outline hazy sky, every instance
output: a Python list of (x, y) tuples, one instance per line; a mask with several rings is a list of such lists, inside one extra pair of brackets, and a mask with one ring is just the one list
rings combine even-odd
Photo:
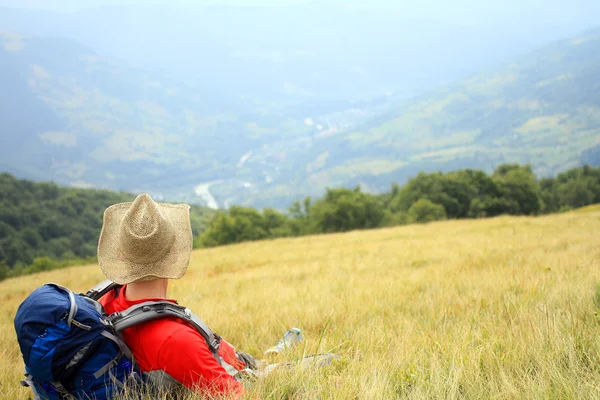
[[(312, 0), (316, 3), (325, 1), (355, 7), (392, 7), (400, 11), (407, 17), (426, 18), (464, 24), (473, 24), (498, 21), (509, 19), (513, 20), (520, 15), (526, 18), (537, 18), (562, 24), (569, 23), (583, 16), (596, 17), (600, 18), (600, 0)], [(164, 5), (190, 7), (212, 4), (243, 6), (288, 6), (312, 2), (308, 0), (125, 0), (0, 0), (0, 6), (20, 8), (47, 9), (59, 11), (75, 10), (86, 7), (125, 5), (147, 6), (152, 5)]]
[(168, 1), (162, 0), (0, 0), (0, 6), (5, 6), (25, 8), (37, 8), (44, 9), (65, 10), (106, 5), (140, 5), (163, 4), (189, 6), (211, 4), (223, 4), (241, 6), (265, 6), (290, 5), (306, 3), (310, 1), (304, 0), (172, 0)]

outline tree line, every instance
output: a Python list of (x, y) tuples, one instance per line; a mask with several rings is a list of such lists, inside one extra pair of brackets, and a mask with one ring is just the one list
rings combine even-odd
[[(293, 203), (285, 213), (272, 209), (257, 210), (252, 208), (235, 206), (226, 211), (210, 212), (203, 207), (192, 206), (191, 215), (195, 247), (211, 247), (248, 241), (375, 228), (428, 222), (447, 219), (480, 218), (504, 215), (535, 215), (564, 211), (600, 202), (600, 167), (583, 166), (566, 171), (553, 178), (537, 179), (529, 165), (507, 164), (500, 166), (490, 175), (480, 170), (468, 169), (445, 173), (420, 173), (402, 186), (394, 183), (389, 192), (378, 194), (364, 193), (360, 187), (327, 189), (321, 198), (314, 200), (309, 197)], [(113, 204), (134, 199), (133, 194), (100, 190), (66, 188), (50, 183), (36, 183), (26, 180), (19, 180), (6, 173), (0, 175), (0, 280), (7, 277), (94, 262), (104, 209)]]
[(490, 175), (481, 170), (467, 169), (446, 173), (420, 173), (402, 186), (394, 184), (389, 192), (376, 195), (363, 192), (360, 187), (327, 189), (323, 197), (314, 201), (309, 197), (294, 203), (285, 214), (270, 208), (261, 211), (251, 208), (235, 206), (226, 211), (218, 212), (199, 239), (199, 244), (205, 248), (247, 241), (385, 227), (449, 219), (482, 218), (503, 215), (536, 215), (564, 211), (600, 202), (600, 167), (583, 166), (566, 171), (553, 178), (536, 179), (530, 165), (505, 164), (500, 166)]
[[(134, 200), (135, 195), (128, 193), (103, 190), (68, 188), (45, 182), (38, 183), (27, 180), (20, 180), (9, 174), (3, 172), (0, 176), (0, 279), (7, 276), (49, 270), (75, 264), (89, 263), (95, 261), (98, 237), (101, 229), (104, 210), (110, 205)], [(203, 207), (193, 206), (191, 212), (192, 228), (196, 237), (204, 230), (212, 212)]]

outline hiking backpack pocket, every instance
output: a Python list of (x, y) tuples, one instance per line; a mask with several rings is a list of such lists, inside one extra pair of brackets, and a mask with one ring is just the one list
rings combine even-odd
[(53, 400), (66, 399), (73, 400), (84, 399), (107, 400), (119, 395), (128, 381), (137, 379), (127, 347), (116, 335), (102, 312), (102, 307), (93, 300), (56, 284), (46, 284), (29, 295), (19, 307), (14, 322), (17, 337), (26, 368), (26, 380), (22, 383), (33, 390), (36, 399)]

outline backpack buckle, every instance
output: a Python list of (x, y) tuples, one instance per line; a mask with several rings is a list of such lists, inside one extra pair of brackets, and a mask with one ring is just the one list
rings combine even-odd
[(220, 346), (220, 344), (222, 340), (221, 336), (215, 333), (213, 333), (214, 337), (214, 341), (211, 344), (214, 348), (218, 350)]
[(164, 313), (166, 310), (166, 305), (164, 304), (156, 304), (154, 307), (155, 312), (158, 313)]
[(106, 320), (112, 324), (112, 322), (113, 320), (121, 317), (122, 315), (122, 313), (120, 312), (114, 312), (116, 313), (109, 314), (106, 318)]
[(111, 319), (107, 317), (108, 318), (102, 318), (102, 317), (98, 320), (106, 327), (112, 327), (113, 324), (112, 323)]
[(142, 311), (144, 312), (148, 312), (153, 311), (160, 314), (160, 313), (164, 313), (166, 310), (166, 305), (164, 304), (154, 304), (152, 305), (147, 305), (142, 307)]

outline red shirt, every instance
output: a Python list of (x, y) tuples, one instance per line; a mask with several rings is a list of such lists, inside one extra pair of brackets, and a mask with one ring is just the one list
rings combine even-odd
[[(230, 375), (225, 370), (215, 359), (203, 337), (192, 327), (183, 321), (176, 318), (166, 318), (160, 320), (150, 321), (128, 329), (123, 332), (123, 338), (133, 354), (137, 363), (143, 372), (158, 370), (164, 371), (176, 380), (191, 389), (206, 392), (212, 395), (227, 394), (244, 394), (244, 387)], [(107, 313), (119, 312), (139, 303), (165, 299), (145, 299), (132, 301), (125, 298), (126, 286), (121, 289), (119, 295), (114, 290), (104, 296), (100, 301)], [(175, 303), (175, 300), (167, 300)]]

